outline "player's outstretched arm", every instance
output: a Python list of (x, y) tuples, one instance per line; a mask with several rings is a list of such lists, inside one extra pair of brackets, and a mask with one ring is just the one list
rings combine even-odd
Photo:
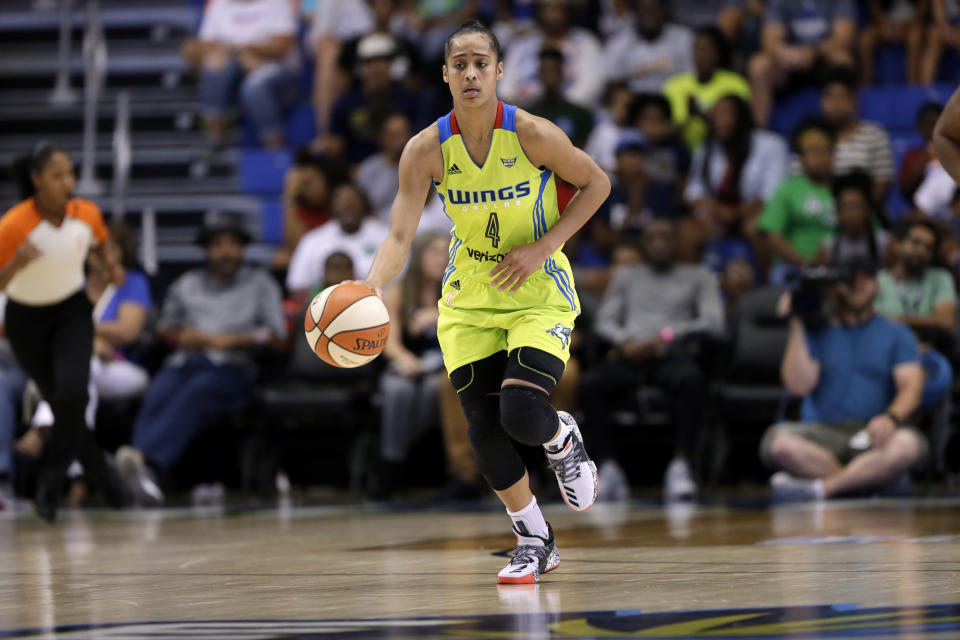
[(379, 289), (394, 279), (401, 271), (407, 259), (412, 241), (417, 229), (434, 175), (442, 174), (442, 158), (438, 133), (435, 124), (413, 137), (404, 148), (399, 165), (399, 188), (391, 209), (389, 234), (379, 248), (365, 282), (370, 288)]
[(547, 258), (567, 241), (578, 230), (583, 226), (602, 204), (610, 192), (610, 182), (604, 171), (584, 152), (574, 146), (564, 132), (548, 120), (537, 117), (518, 109), (517, 114), (517, 134), (526, 155), (535, 166), (548, 168), (561, 178), (580, 189), (567, 206), (559, 220), (549, 231), (533, 244), (514, 247), (503, 260), (490, 273), (493, 278), (492, 283), (500, 289), (518, 290), (530, 275), (539, 270)]
[(934, 152), (944, 168), (956, 181), (960, 184), (960, 87), (948, 102), (939, 118), (934, 131), (933, 142)]

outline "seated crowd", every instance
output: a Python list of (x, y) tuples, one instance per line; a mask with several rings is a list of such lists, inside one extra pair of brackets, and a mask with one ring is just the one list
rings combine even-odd
[[(229, 142), (230, 115), (240, 107), (266, 147), (286, 146), (285, 112), (304, 96), (312, 99), (316, 136), (298, 152), (281, 191), (284, 238), (267, 270), (244, 263), (248, 231), (226, 212), (205, 220), (199, 238), (206, 262), (170, 284), (155, 311), (146, 277), (136, 269), (135, 250), (121, 227), (112, 236), (120, 267), (109, 273), (91, 263), (88, 287), (97, 322), (91, 401), (137, 400), (132, 436), (116, 453), (117, 466), (142, 505), (159, 505), (178, 463), (203, 431), (248, 407), (262, 378), (263, 353), (289, 350), (302, 324), (294, 317), (320, 288), (365, 275), (387, 230), (401, 152), (411, 136), (450, 108), (439, 72), (444, 37), (465, 18), (477, 15), (492, 23), (506, 50), (501, 97), (557, 124), (611, 176), (612, 192), (603, 207), (567, 246), (584, 309), (571, 345), (573, 356), (551, 402), (576, 415), (600, 470), (601, 499), (624, 499), (637, 472), (623, 448), (622, 414), (647, 410), (643, 389), (658, 388), (672, 430), (658, 469), (666, 500), (694, 500), (704, 480), (697, 463), (717, 385), (729, 316), (752, 289), (780, 285), (786, 292), (777, 311), (787, 341), (780, 368), (785, 393), (803, 398), (795, 420), (774, 418), (756, 440), (776, 497), (814, 500), (894, 486), (933, 454), (919, 419), (950, 396), (953, 378), (957, 278), (960, 273), (960, 194), (929, 148), (940, 104), (925, 104), (917, 113), (918, 142), (897, 167), (888, 131), (859, 117), (858, 89), (873, 80), (873, 54), (884, 43), (904, 42), (906, 75), (912, 81), (933, 82), (942, 53), (960, 41), (951, 2), (872, 2), (861, 29), (854, 0), (670, 2), (663, 0), (603, 3), (599, 14), (576, 0), (500, 3), (486, 15), (478, 2), (418, 3), (409, 9), (394, 0), (322, 2), (300, 16), (288, 0), (210, 0), (197, 38), (183, 52), (197, 70), (212, 154)], [(436, 336), (438, 298), (451, 229), (440, 199), (430, 194), (406, 272), (383, 295), (393, 323), (388, 347), (368, 375), (378, 376), (376, 406), (381, 414), (374, 495), (383, 499), (408, 487), (412, 450), (426, 432), (442, 434), (451, 498), (484, 495), (466, 436), (466, 422), (443, 368)], [(27, 380), (8, 353), (0, 351), (0, 488), (14, 480), (14, 458), (38, 457), (49, 416), (42, 403), (19, 420)], [(793, 128), (789, 140), (768, 129), (780, 90), (801, 85), (820, 87), (820, 108)], [(167, 359), (148, 373), (136, 347), (147, 333), (166, 347)], [(894, 189), (908, 202), (896, 216), (887, 209)], [(804, 284), (816, 266), (826, 282), (815, 292)], [(304, 68), (311, 66), (312, 96), (302, 92)]]

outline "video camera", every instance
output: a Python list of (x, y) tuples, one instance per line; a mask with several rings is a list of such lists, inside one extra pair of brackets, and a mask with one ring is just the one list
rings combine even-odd
[(840, 282), (850, 284), (854, 282), (856, 275), (856, 268), (852, 265), (843, 264), (835, 267), (802, 267), (788, 275), (787, 280), (788, 287), (792, 294), (791, 315), (800, 318), (808, 329), (817, 329), (823, 322), (825, 317), (824, 310), (824, 294), (829, 287)]

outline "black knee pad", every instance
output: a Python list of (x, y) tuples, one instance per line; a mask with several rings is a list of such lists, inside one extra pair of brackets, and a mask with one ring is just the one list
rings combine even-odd
[(532, 347), (520, 347), (510, 351), (503, 376), (504, 380), (513, 378), (534, 384), (541, 388), (549, 395), (560, 380), (565, 368), (564, 362), (555, 356), (542, 350)]
[(499, 491), (505, 490), (520, 480), (525, 472), (525, 467), (511, 440), (500, 425), (500, 386), (506, 361), (506, 352), (501, 352), (488, 358), (461, 367), (450, 373), (450, 380), (457, 392), (468, 423), (467, 433), (480, 471), (494, 490)]
[(503, 428), (512, 438), (524, 444), (538, 446), (551, 440), (558, 430), (559, 424), (557, 413), (550, 404), (547, 394), (541, 390), (519, 385), (509, 385), (501, 389), (500, 400), (500, 421)]

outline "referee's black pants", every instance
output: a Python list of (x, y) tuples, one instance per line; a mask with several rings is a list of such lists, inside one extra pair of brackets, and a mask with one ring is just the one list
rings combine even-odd
[(34, 380), (45, 400), (49, 401), (54, 417), (51, 438), (45, 444), (40, 481), (60, 485), (73, 458), (79, 459), (88, 475), (103, 488), (110, 489), (104, 457), (85, 421), (85, 411), (88, 400), (88, 388), (94, 333), (92, 306), (83, 290), (62, 301), (51, 305), (34, 306), (8, 301), (5, 316), (5, 328), (14, 355), (28, 376)]

